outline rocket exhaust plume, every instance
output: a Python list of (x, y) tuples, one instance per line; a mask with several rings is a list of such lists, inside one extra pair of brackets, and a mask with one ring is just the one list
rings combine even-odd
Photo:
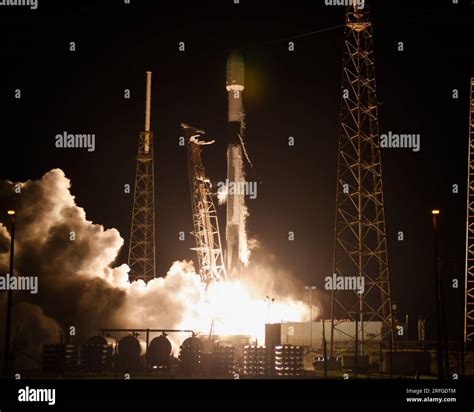
[[(244, 187), (245, 179), (242, 157), (244, 124), (244, 111), (242, 99), (242, 94), (244, 87), (245, 66), (241, 54), (235, 51), (231, 53), (227, 61), (226, 89), (228, 93), (228, 104), (229, 142), (227, 150), (227, 185), (233, 185), (240, 188)], [(226, 212), (227, 216), (226, 223), (226, 254), (227, 272), (229, 276), (238, 276), (243, 266), (248, 265), (249, 253), (245, 224), (247, 215), (247, 210), (245, 204), (245, 191), (230, 191), (228, 187), (227, 190), (220, 193), (219, 198), (220, 203), (226, 202), (227, 206)]]

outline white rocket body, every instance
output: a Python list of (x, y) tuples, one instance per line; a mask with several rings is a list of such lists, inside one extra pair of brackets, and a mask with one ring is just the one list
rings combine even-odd
[(245, 202), (244, 184), (245, 180), (243, 164), (242, 147), (241, 143), (242, 137), (244, 112), (242, 98), (242, 93), (244, 89), (244, 63), (240, 54), (235, 52), (229, 56), (227, 63), (226, 89), (228, 93), (229, 144), (227, 150), (227, 181), (229, 185), (227, 197), (226, 242), (226, 260), (228, 275), (237, 277), (242, 267), (248, 263), (248, 250), (245, 224), (247, 213)]
[(241, 123), (243, 111), (242, 94), (244, 88), (245, 68), (243, 59), (239, 52), (232, 52), (227, 61), (226, 89), (228, 92), (228, 119), (229, 123), (234, 122)]

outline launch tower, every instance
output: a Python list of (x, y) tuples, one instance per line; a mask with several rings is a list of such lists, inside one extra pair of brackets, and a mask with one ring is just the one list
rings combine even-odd
[(222, 280), (226, 278), (226, 272), (223, 259), (219, 226), (217, 214), (211, 192), (212, 186), (209, 179), (206, 176), (201, 157), (201, 146), (214, 143), (214, 141), (206, 142), (198, 140), (200, 136), (206, 132), (197, 129), (182, 122), (181, 126), (184, 130), (186, 138), (188, 162), (188, 172), (191, 196), (194, 229), (193, 234), (196, 240), (196, 250), (198, 257), (199, 271), (202, 281), (209, 285), (210, 282)]

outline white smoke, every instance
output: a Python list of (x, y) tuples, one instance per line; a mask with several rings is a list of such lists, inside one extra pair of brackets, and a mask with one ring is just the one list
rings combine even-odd
[[(60, 169), (54, 169), (44, 175), (40, 180), (23, 182), (16, 207), (17, 221), (15, 260), (15, 273), (24, 276), (39, 276), (39, 290), (37, 296), (24, 292), (14, 292), (14, 326), (17, 342), (22, 342), (27, 351), (31, 351), (33, 346), (39, 351), (41, 344), (59, 340), (59, 335), (73, 325), (75, 329), (79, 343), (95, 334), (102, 328), (127, 328), (190, 329), (207, 334), (213, 322), (216, 334), (252, 334), (262, 339), (264, 324), (268, 318), (268, 308), (263, 297), (272, 290), (267, 283), (262, 287), (266, 274), (260, 269), (246, 279), (212, 284), (207, 291), (191, 262), (175, 261), (165, 277), (152, 280), (146, 284), (142, 281), (128, 282), (128, 265), (113, 266), (124, 241), (117, 230), (104, 228), (87, 220), (85, 211), (77, 205), (70, 191), (70, 182)], [(302, 320), (307, 312), (306, 305), (282, 294), (271, 309), (272, 320)], [(0, 273), (8, 272), (9, 234), (4, 226), (0, 225)], [(9, 182), (0, 185), (1, 192), (12, 193), (14, 183)], [(176, 343), (182, 341), (183, 336), (170, 337)], [(0, 304), (4, 303), (6, 294), (2, 294)]]

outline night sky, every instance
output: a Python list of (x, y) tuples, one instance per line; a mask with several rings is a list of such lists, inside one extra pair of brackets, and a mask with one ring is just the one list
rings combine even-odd
[[(0, 70), (1, 150), (0, 177), (16, 181), (39, 178), (51, 168), (61, 168), (72, 182), (72, 191), (90, 221), (118, 229), (128, 245), (132, 196), (123, 192), (124, 184), (133, 184), (138, 135), (144, 126), (145, 70), (153, 71), (151, 124), (155, 135), (155, 170), (158, 274), (164, 275), (174, 260), (196, 259), (191, 235), (179, 242), (178, 232), (193, 230), (185, 148), (178, 145), (181, 121), (203, 129), (216, 143), (203, 149), (203, 162), (213, 182), (225, 180), (227, 115), (225, 68), (228, 53), (240, 47), (246, 62), (246, 87), (244, 94), (247, 126), (246, 147), (254, 166), (246, 176), (259, 182), (257, 200), (249, 200), (248, 236), (260, 240), (262, 252), (274, 255), (274, 264), (290, 272), (302, 283), (324, 287), (323, 278), (331, 274), (335, 207), (337, 141), (338, 137), (343, 44), (343, 28), (294, 39), (295, 52), (287, 51), (290, 37), (344, 24), (344, 7), (324, 6), (324, 0), (258, 1), (241, 0), (238, 6), (232, 0), (173, 2), (131, 0), (128, 6), (122, 0), (94, 2), (57, 2), (39, 0), (39, 10), (0, 8)], [(472, 39), (474, 7), (467, 4), (453, 5), (451, 0), (424, 2), (414, 0), (372, 2), (380, 132), (421, 133), (421, 151), (383, 149), (382, 160), (392, 296), (400, 317), (411, 316), (409, 338), (416, 338), (416, 319), (421, 313), (430, 318), (434, 311), (433, 260), (431, 208), (440, 208), (442, 273), (448, 307), (449, 334), (453, 338), (462, 334), (469, 91), (469, 78), (474, 75), (474, 53)], [(96, 152), (55, 148), (55, 135), (63, 132), (96, 134)], [(450, 287), (453, 277), (460, 280), (459, 290)], [(116, 263), (126, 263), (126, 247)], [(124, 89), (132, 91), (130, 100), (123, 99)], [(288, 242), (288, 231), (295, 232), (295, 242)], [(185, 42), (186, 52), (177, 51), (180, 41)], [(13, 98), (16, 88), (21, 89), (22, 99)], [(397, 232), (404, 231), (404, 242), (397, 241)], [(294, 148), (287, 145), (289, 135), (295, 138)], [(76, 52), (69, 52), (70, 41), (76, 42)], [(452, 99), (453, 89), (459, 89), (459, 99)], [(399, 41), (404, 42), (404, 52), (396, 50)], [(9, 199), (2, 199), (1, 211), (7, 207)], [(223, 231), (224, 207), (219, 209)], [(452, 184), (459, 184), (459, 193), (453, 193)]]

